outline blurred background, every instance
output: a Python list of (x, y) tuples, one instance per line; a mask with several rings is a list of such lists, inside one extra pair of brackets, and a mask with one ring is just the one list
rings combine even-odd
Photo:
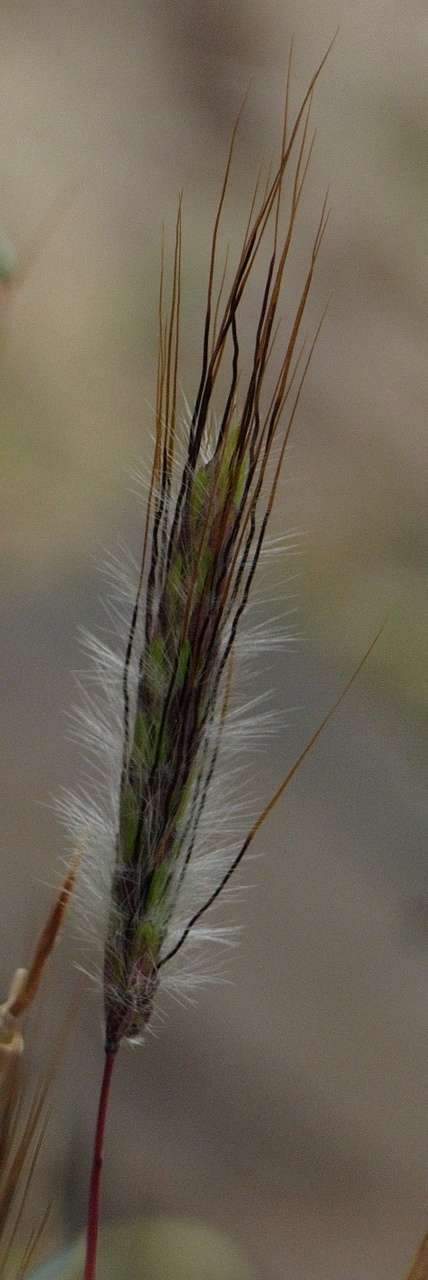
[[(143, 1049), (121, 1055), (110, 1125), (104, 1196), (107, 1220), (172, 1214), (227, 1233), (253, 1280), (400, 1280), (427, 1222), (428, 883), (425, 835), (426, 727), (426, 463), (424, 359), (426, 306), (426, 7), (421, 1), (283, 0), (122, 0), (105, 5), (94, 0), (3, 0), (0, 19), (1, 181), (0, 233), (1, 517), (3, 576), (0, 640), (2, 679), (1, 987), (25, 959), (57, 879), (65, 839), (51, 807), (53, 797), (83, 777), (80, 750), (69, 738), (66, 714), (76, 697), (74, 672), (82, 666), (77, 628), (107, 627), (97, 562), (122, 541), (138, 549), (142, 514), (128, 474), (150, 460), (160, 228), (173, 229), (178, 189), (184, 188), (183, 391), (191, 402), (197, 372), (210, 231), (232, 123), (248, 84), (250, 89), (225, 217), (225, 239), (236, 236), (246, 217), (255, 171), (278, 147), (288, 42), (295, 36), (294, 103), (339, 23), (341, 31), (316, 95), (317, 145), (301, 217), (302, 249), (290, 268), (290, 297), (297, 286), (325, 187), (330, 182), (332, 211), (308, 319), (315, 324), (329, 294), (333, 296), (305, 390), (276, 515), (275, 530), (305, 531), (298, 558), (276, 557), (266, 614), (293, 607), (302, 643), (261, 663), (261, 681), (284, 711), (279, 740), (251, 763), (250, 785), (262, 802), (288, 767), (387, 613), (389, 623), (367, 668), (262, 837), (246, 878), (253, 886), (227, 917), (244, 925), (241, 947), (226, 964), (227, 984), (212, 987), (189, 1009), (170, 1004), (164, 1027)], [(84, 1221), (90, 1142), (101, 1054), (100, 999), (76, 977), (79, 948), (73, 921), (52, 966), (47, 995), (31, 1036), (30, 1062), (41, 1065), (72, 998), (74, 1009), (37, 1184), (40, 1206), (53, 1196), (52, 1245), (75, 1237)], [(218, 1275), (229, 1276), (219, 1254)]]

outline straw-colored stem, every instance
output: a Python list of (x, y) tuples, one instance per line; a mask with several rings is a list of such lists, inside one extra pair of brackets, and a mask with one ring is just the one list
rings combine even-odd
[(407, 1277), (407, 1280), (427, 1280), (428, 1276), (428, 1233), (424, 1238), (413, 1264), (410, 1272)]
[(103, 1160), (104, 1135), (112, 1074), (116, 1055), (114, 1051), (106, 1051), (104, 1067), (100, 1092), (92, 1162), (88, 1207), (84, 1280), (94, 1280), (96, 1273), (97, 1247), (100, 1189)]

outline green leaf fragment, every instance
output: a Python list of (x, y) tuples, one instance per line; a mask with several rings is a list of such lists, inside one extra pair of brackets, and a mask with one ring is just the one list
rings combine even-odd
[(171, 750), (171, 736), (165, 724), (161, 733), (161, 734), (157, 749), (157, 756), (159, 763), (165, 763), (167, 760)]
[(192, 771), (187, 780), (181, 788), (180, 793), (180, 798), (176, 814), (176, 820), (177, 822), (182, 819), (186, 811), (188, 805), (190, 792), (193, 779)]
[(140, 760), (146, 765), (150, 766), (154, 760), (155, 740), (152, 721), (141, 711), (138, 711), (136, 715), (134, 737), (134, 748)]
[(248, 474), (249, 463), (248, 458), (244, 458), (239, 468), (235, 488), (234, 499), (236, 507), (239, 508), (241, 503)]
[(164, 686), (168, 677), (168, 666), (166, 646), (162, 636), (158, 633), (153, 640), (149, 648), (148, 655), (148, 672), (150, 683), (157, 691), (161, 690)]
[(147, 898), (147, 908), (149, 909), (159, 905), (164, 897), (168, 883), (170, 874), (168, 863), (163, 863), (152, 872)]
[(214, 559), (212, 551), (207, 547), (200, 553), (198, 564), (198, 572), (197, 579), (199, 591), (202, 592), (206, 584), (207, 579), (212, 568)]
[(158, 928), (150, 921), (145, 921), (144, 923), (137, 926), (135, 939), (136, 943), (136, 949), (139, 951), (149, 951), (152, 956), (155, 957), (159, 949), (161, 942), (161, 936)]
[(122, 855), (127, 861), (133, 854), (138, 827), (139, 816), (134, 797), (132, 792), (128, 789), (125, 793), (122, 803), (120, 818), (120, 825), (121, 847)]
[(180, 600), (182, 594), (184, 578), (184, 565), (182, 553), (177, 553), (169, 568), (167, 583), (167, 589), (169, 605), (175, 608)]
[(193, 480), (190, 496), (190, 508), (192, 520), (198, 520), (204, 508), (208, 488), (211, 478), (211, 471), (208, 466), (199, 469), (196, 473)]
[(207, 717), (210, 705), (210, 700), (208, 694), (204, 694), (200, 699), (197, 711), (197, 722), (198, 730), (201, 729), (205, 722)]
[(238, 445), (239, 435), (237, 428), (232, 428), (229, 431), (222, 454), (219, 476), (219, 489), (222, 499), (225, 498), (229, 482), (230, 470), (235, 469), (235, 483), (233, 495), (233, 501), (238, 508), (241, 501), (248, 472), (248, 458), (244, 457), (239, 466), (236, 473), (236, 460), (235, 453)]

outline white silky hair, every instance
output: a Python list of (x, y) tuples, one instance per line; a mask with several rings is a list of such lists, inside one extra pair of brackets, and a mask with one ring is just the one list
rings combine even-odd
[[(262, 748), (284, 723), (284, 714), (272, 710), (270, 692), (249, 696), (244, 691), (254, 684), (254, 659), (294, 643), (297, 638), (289, 626), (295, 607), (260, 620), (260, 612), (279, 601), (274, 589), (275, 574), (300, 547), (300, 535), (294, 529), (264, 542), (250, 599), (233, 644), (240, 691), (234, 690), (224, 712), (220, 688), (216, 711), (205, 733), (205, 771), (201, 772), (203, 789), (213, 752), (219, 751), (196, 829), (192, 837), (192, 805), (198, 807), (200, 794), (193, 786), (181, 825), (183, 833), (189, 826), (193, 847), (177, 896), (162, 949), (162, 957), (175, 947), (193, 914), (200, 909), (227, 872), (262, 804), (254, 797), (254, 776), (247, 777), (248, 757)], [(85, 950), (85, 972), (99, 980), (108, 920), (112, 908), (111, 887), (116, 855), (124, 729), (124, 704), (123, 687), (125, 652), (140, 573), (139, 562), (124, 544), (118, 542), (116, 551), (103, 552), (102, 571), (107, 587), (105, 606), (109, 622), (108, 634), (95, 635), (82, 629), (81, 642), (87, 665), (77, 675), (80, 702), (70, 717), (72, 736), (84, 747), (85, 781), (75, 795), (64, 790), (56, 807), (68, 830), (72, 845), (83, 854), (77, 894), (81, 939)], [(223, 926), (209, 916), (192, 929), (177, 957), (160, 968), (160, 985), (174, 998), (187, 999), (206, 982), (223, 980), (223, 973), (212, 970), (211, 943), (234, 946), (241, 931), (235, 926)], [(129, 716), (131, 738), (138, 688), (140, 655), (143, 651), (144, 584), (128, 674)], [(241, 877), (228, 883), (221, 896), (234, 901), (244, 892)], [(133, 477), (139, 498), (149, 492), (150, 474), (142, 472)], [(205, 441), (204, 462), (212, 456), (215, 434), (215, 423)], [(185, 842), (174, 873), (177, 885), (188, 846)], [(176, 483), (182, 474), (182, 463), (175, 459)], [(184, 421), (182, 445), (190, 425)], [(206, 961), (201, 969), (201, 949)], [(267, 586), (262, 585), (268, 567)]]

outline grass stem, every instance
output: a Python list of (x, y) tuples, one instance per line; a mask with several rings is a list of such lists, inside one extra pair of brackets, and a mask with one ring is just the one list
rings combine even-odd
[(97, 1247), (99, 1208), (100, 1188), (103, 1159), (104, 1135), (112, 1075), (116, 1055), (115, 1051), (106, 1051), (105, 1060), (99, 1099), (93, 1154), (88, 1207), (84, 1280), (94, 1280), (96, 1273)]

